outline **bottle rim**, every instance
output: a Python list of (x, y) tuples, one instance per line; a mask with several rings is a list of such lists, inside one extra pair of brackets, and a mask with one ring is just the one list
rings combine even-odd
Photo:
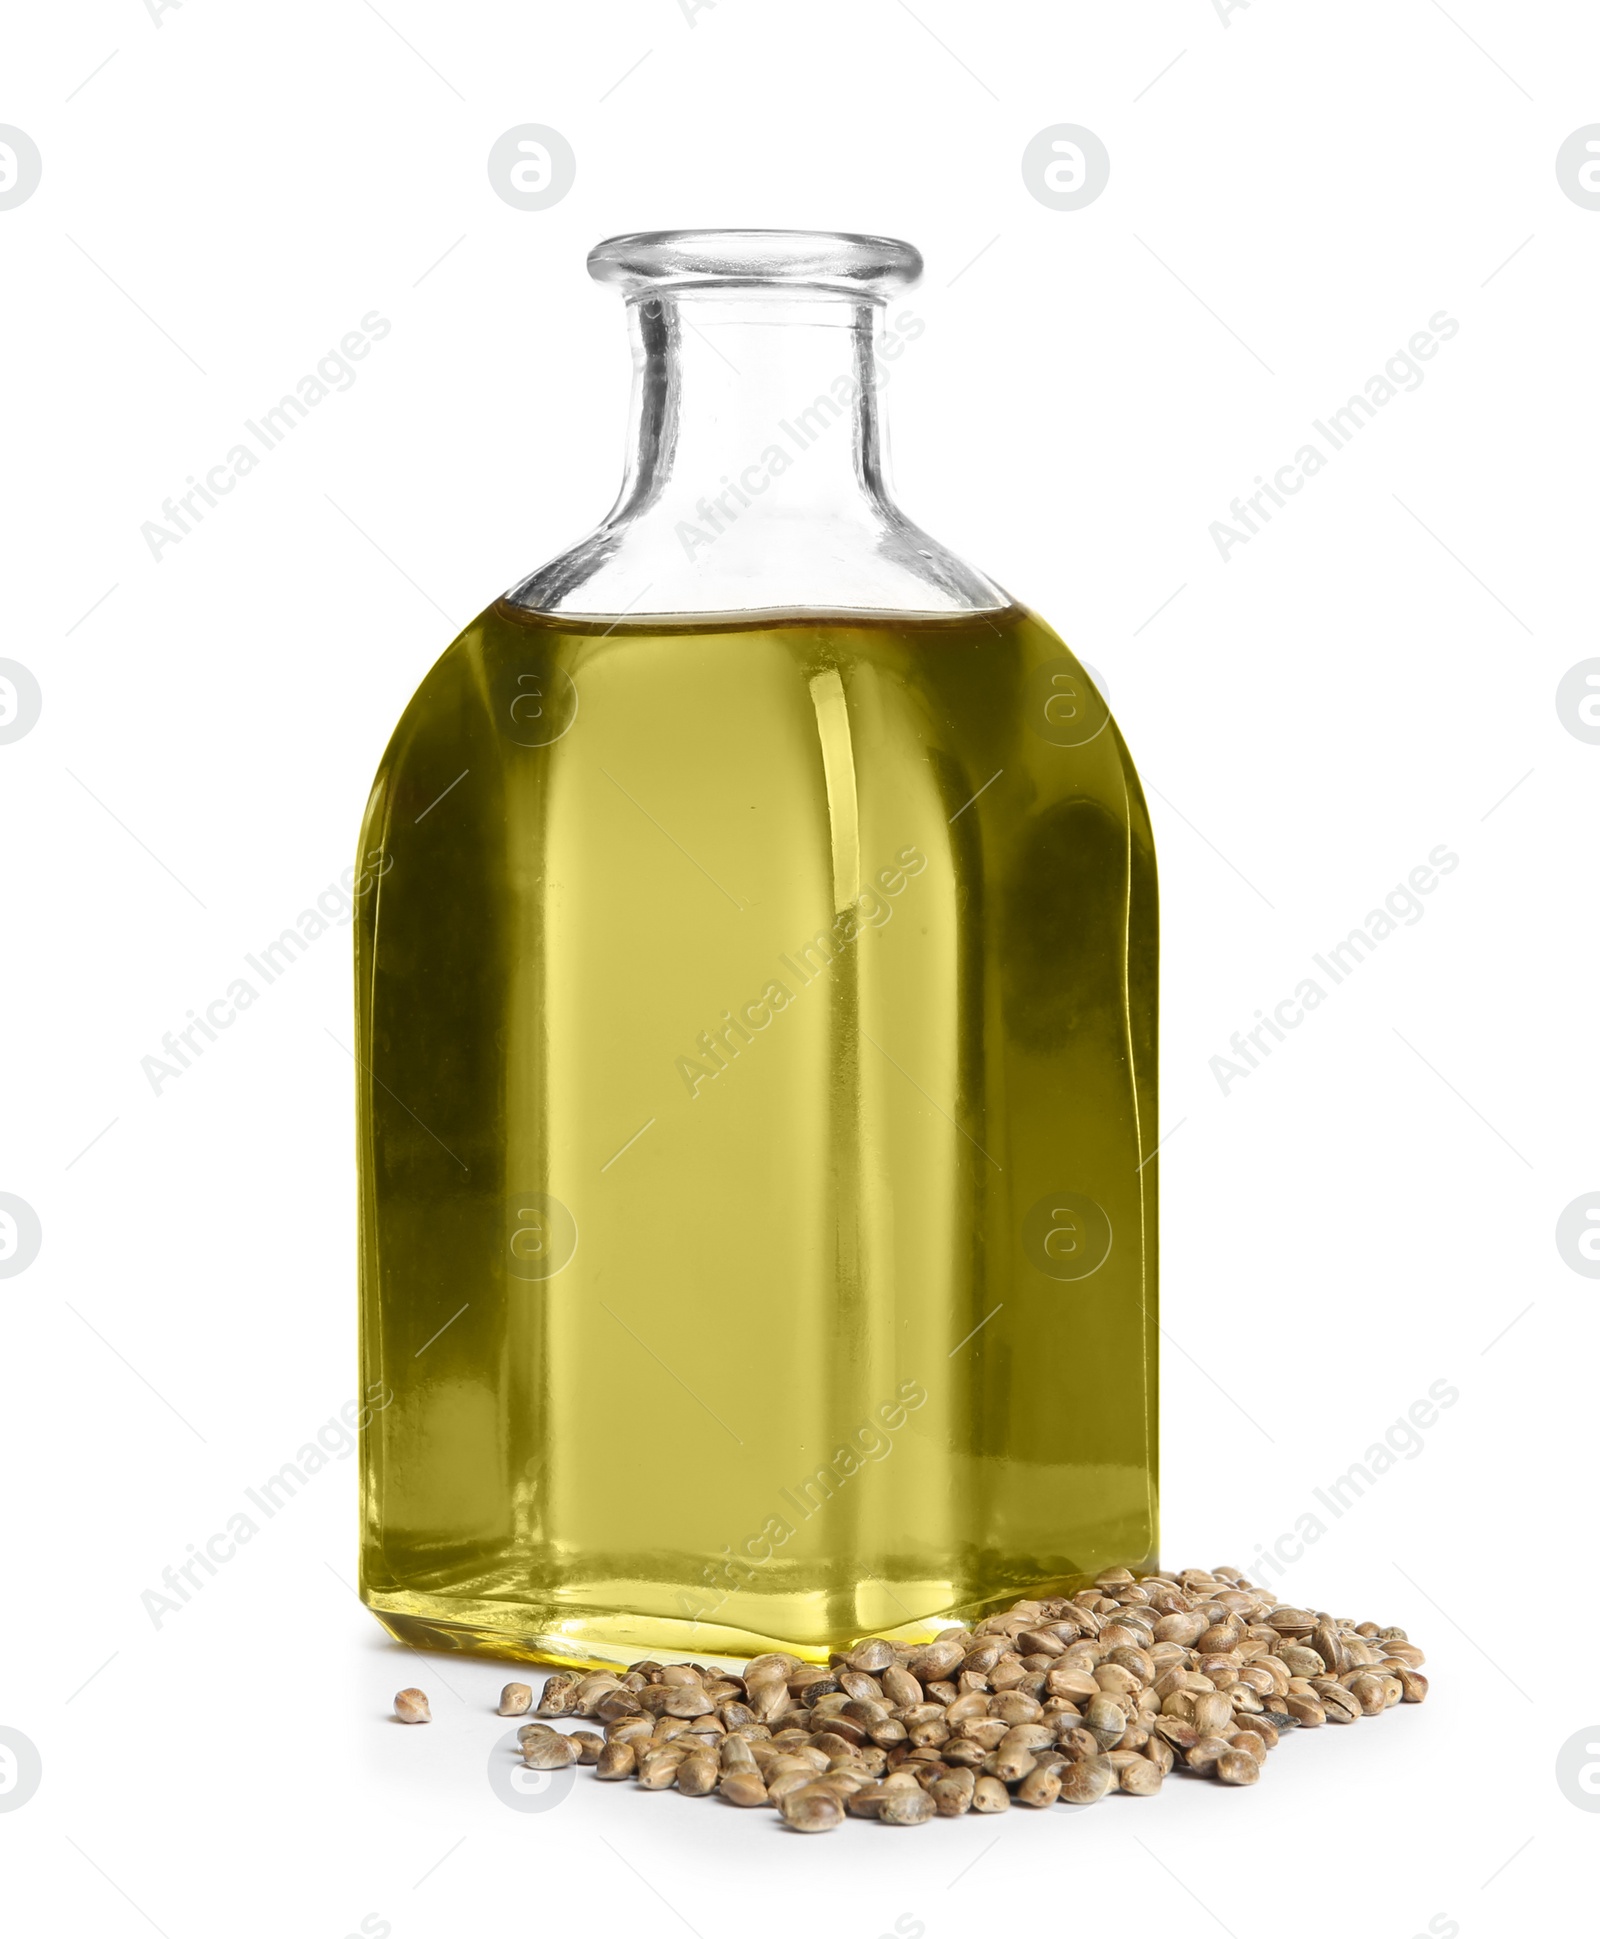
[(588, 272), (599, 282), (621, 288), (629, 298), (690, 288), (730, 288), (742, 290), (823, 290), (881, 300), (918, 282), (924, 266), (920, 251), (905, 241), (870, 234), (751, 229), (700, 230), (629, 233), (602, 240), (588, 253)]

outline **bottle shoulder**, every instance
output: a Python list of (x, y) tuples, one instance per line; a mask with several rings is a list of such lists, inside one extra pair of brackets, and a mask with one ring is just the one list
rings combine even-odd
[(373, 813), (396, 819), (428, 815), (444, 788), (499, 791), (521, 769), (559, 770), (598, 746), (658, 730), (672, 741), (680, 761), (742, 768), (749, 750), (808, 743), (819, 734), (818, 695), (835, 689), (849, 727), (851, 759), (864, 770), (908, 761), (937, 768), (956, 791), (981, 767), (972, 789), (1009, 770), (994, 796), (1027, 813), (1085, 790), (1116, 808), (1136, 840), (1149, 845), (1149, 820), (1134, 765), (1104, 697), (1083, 665), (1046, 621), (1019, 604), (955, 614), (758, 612), (602, 617), (542, 613), (502, 598), (466, 626), (424, 676), (391, 736), (374, 785)]
[(539, 567), (505, 594), (508, 604), (556, 616), (612, 618), (641, 611), (663, 614), (826, 611), (925, 614), (997, 612), (1013, 604), (1006, 590), (940, 543), (891, 503), (864, 499), (847, 507), (784, 510), (762, 505), (731, 486), (716, 500), (660, 502), (640, 512), (618, 509), (577, 544)]

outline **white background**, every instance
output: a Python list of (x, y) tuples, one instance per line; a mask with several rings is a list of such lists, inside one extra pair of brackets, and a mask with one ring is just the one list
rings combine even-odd
[[(1557, 1750), (1600, 1715), (1592, 1626), (1595, 1287), (1557, 1254), (1557, 1215), (1600, 1181), (1593, 1129), (1594, 807), (1600, 757), (1557, 717), (1557, 680), (1595, 654), (1595, 257), (1600, 221), (1557, 184), (1560, 142), (1600, 116), (1600, 19), (1587, 7), (1472, 0), (1110, 6), (727, 0), (686, 20), (677, 0), (559, 8), (425, 0), (185, 1), (152, 20), (142, 0), (12, 10), (0, 32), (0, 115), (39, 144), (42, 186), (1, 218), (6, 655), (40, 681), (40, 724), (0, 753), (8, 930), (0, 1184), (38, 1209), (44, 1249), (0, 1290), (4, 1499), (0, 1721), (38, 1746), (43, 1785), (0, 1823), (6, 1929), (201, 1938), (564, 1929), (958, 1934), (1024, 1918), (1234, 1934), (1519, 1933), (1572, 1917), (1598, 1826), (1557, 1788)], [(353, 1394), (355, 1268), (348, 927), (327, 936), (194, 1068), (154, 1096), (139, 1064), (348, 865), (371, 772), (408, 695), (460, 623), (607, 508), (619, 467), (628, 373), (621, 305), (584, 276), (586, 248), (618, 230), (717, 224), (878, 229), (924, 249), (923, 334), (890, 387), (897, 476), (909, 512), (1051, 619), (1102, 677), (1150, 791), (1164, 878), (1164, 1546), (1167, 1561), (1245, 1567), (1438, 1379), (1461, 1398), (1281, 1580), (1295, 1601), (1404, 1626), (1429, 1650), (1430, 1704), (1286, 1743), (1254, 1792), (1173, 1780), (1156, 1801), (797, 1840), (766, 1815), (580, 1781), (558, 1811), (515, 1816), (486, 1785), (500, 1665), (408, 1657), (354, 1600), (354, 1461), (338, 1460), (158, 1630), (140, 1600)], [(157, 564), (139, 529), (373, 308), (394, 327), (337, 394)], [(1207, 528), (1443, 308), (1460, 333), (1268, 527), (1222, 562)], [(1267, 1063), (1224, 1095), (1207, 1065), (1441, 842), (1460, 867)], [(545, 213), (517, 212), (490, 192), (487, 149), (520, 122), (555, 125), (578, 155), (577, 186)], [(1021, 178), (1024, 145), (1058, 121), (1091, 127), (1111, 152), (1109, 189), (1077, 213), (1042, 207)], [(387, 1722), (391, 1692), (418, 1681), (434, 1693), (431, 1730)]]

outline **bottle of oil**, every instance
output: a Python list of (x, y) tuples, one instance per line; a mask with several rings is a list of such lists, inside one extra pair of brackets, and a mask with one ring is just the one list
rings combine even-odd
[(913, 526), (888, 496), (879, 419), (883, 384), (924, 326), (902, 296), (922, 266), (907, 244), (860, 236), (703, 231), (622, 237), (594, 249), (590, 271), (625, 294), (636, 370), (627, 476), (617, 506), (593, 535), (496, 602), (447, 649), (413, 698), (381, 763), (360, 841), (370, 883), (357, 928), (363, 1390), (377, 1398), (363, 1441), (363, 1597), (402, 1640), (575, 1664), (783, 1648), (813, 1658), (864, 1632), (923, 1637), (949, 1619), (1155, 1555), (1155, 872), (1148, 816), (1124, 742), (1082, 666), (1044, 623)]

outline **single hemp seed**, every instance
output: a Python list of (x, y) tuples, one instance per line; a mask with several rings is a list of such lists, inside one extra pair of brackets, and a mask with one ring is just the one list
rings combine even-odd
[(431, 1722), (431, 1714), (428, 1697), (421, 1688), (409, 1687), (398, 1692), (394, 1699), (394, 1709), (397, 1719), (408, 1724), (423, 1724)]

